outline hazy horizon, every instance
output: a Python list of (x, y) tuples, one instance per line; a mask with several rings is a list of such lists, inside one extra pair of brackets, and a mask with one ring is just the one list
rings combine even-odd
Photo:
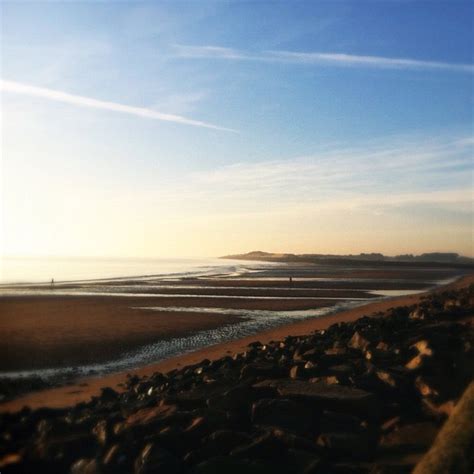
[(258, 250), (279, 253), (355, 254), (377, 252), (387, 255), (453, 252), (473, 258), (473, 96), (472, 2), (300, 2), (201, 2), (87, 3), (55, 2), (1, 2), (1, 59), (2, 162), (0, 255), (129, 258), (207, 258)]
[(473, 256), (447, 250), (441, 251), (437, 250), (417, 253), (413, 252), (399, 253), (388, 254), (374, 250), (367, 250), (359, 252), (347, 253), (327, 252), (329, 253), (315, 252), (294, 252), (290, 250), (269, 251), (265, 249), (251, 249), (240, 252), (229, 252), (217, 255), (154, 255), (140, 256), (132, 255), (122, 256), (102, 254), (94, 255), (77, 255), (55, 254), (25, 254), (27, 255), (1, 254), (0, 259), (71, 259), (91, 259), (98, 260), (103, 259), (120, 260), (118, 259), (145, 260), (164, 260), (168, 259), (172, 260), (207, 259), (217, 259), (235, 255), (243, 255), (256, 252), (261, 252), (278, 255), (279, 254), (308, 255), (318, 255), (355, 256), (367, 254), (381, 254), (386, 257), (394, 257), (407, 255), (420, 256), (423, 254), (440, 253), (442, 254), (453, 253), (461, 257), (466, 257), (473, 258)]

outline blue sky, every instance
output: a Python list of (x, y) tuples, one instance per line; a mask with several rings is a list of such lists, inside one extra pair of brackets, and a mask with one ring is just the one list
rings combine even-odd
[(2, 2), (2, 58), (3, 252), (9, 254), (116, 255), (139, 256), (215, 255), (256, 249), (303, 252), (337, 252), (382, 251), (386, 253), (450, 250), (472, 255), (473, 6), (471, 2), (442, 1), (351, 2)]

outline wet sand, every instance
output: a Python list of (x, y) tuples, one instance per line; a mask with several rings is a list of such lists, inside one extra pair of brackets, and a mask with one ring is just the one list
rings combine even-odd
[(0, 371), (72, 366), (110, 360), (137, 347), (161, 340), (185, 336), (193, 332), (213, 329), (243, 320), (237, 316), (225, 314), (173, 312), (157, 312), (134, 308), (135, 305), (148, 306), (147, 301), (138, 300), (126, 301), (122, 298), (92, 297), (25, 297), (0, 299), (0, 332), (5, 343), (0, 346)]
[[(291, 298), (369, 298), (376, 297), (367, 291), (359, 291), (347, 289), (331, 289), (291, 287), (275, 288), (262, 286), (268, 283), (264, 280), (259, 287), (254, 288), (238, 287), (207, 287), (202, 285), (166, 287), (159, 285), (139, 288), (140, 293), (146, 295), (168, 295), (177, 296), (182, 295), (188, 297), (196, 296), (200, 297), (211, 296), (216, 297), (220, 296), (227, 297), (254, 297)], [(127, 286), (123, 291), (131, 291)]]
[[(58, 295), (3, 296), (0, 300), (0, 333), (6, 342), (0, 346), (0, 371), (4, 372), (77, 366), (110, 361), (128, 352), (152, 343), (188, 336), (197, 332), (225, 327), (245, 320), (244, 314), (240, 315), (217, 312), (221, 309), (250, 310), (285, 311), (302, 310), (330, 307), (347, 298), (368, 298), (371, 294), (349, 290), (310, 290), (297, 288), (287, 291), (276, 289), (250, 291), (236, 298), (234, 293), (224, 297), (205, 287), (196, 289), (177, 288), (178, 293), (163, 297), (148, 295), (153, 291), (161, 293), (161, 289), (141, 291), (143, 296), (114, 295), (100, 296)], [(195, 293), (203, 296), (185, 296), (181, 293)], [(145, 308), (163, 308), (158, 311), (150, 311)], [(212, 313), (204, 310), (217, 309)], [(58, 285), (57, 292), (64, 289)], [(180, 311), (170, 311), (180, 307)], [(194, 309), (187, 313), (186, 308)]]
[[(324, 289), (337, 290), (370, 290), (391, 289), (395, 290), (412, 289), (421, 289), (431, 285), (430, 280), (437, 280), (436, 276), (424, 275), (422, 279), (416, 280), (409, 278), (404, 280), (393, 277), (393, 279), (387, 278), (378, 278), (377, 273), (373, 277), (374, 279), (367, 277), (356, 279), (346, 275), (345, 277), (323, 276), (318, 275), (295, 277), (292, 283), (292, 289), (308, 289), (320, 291)], [(269, 276), (267, 277), (241, 278), (201, 279), (181, 281), (166, 282), (167, 285), (178, 287), (185, 283), (188, 285), (198, 285), (202, 288), (208, 287), (219, 288), (253, 288), (257, 289), (263, 286), (269, 289), (272, 288), (289, 289), (289, 280), (287, 276), (283, 277), (282, 276), (276, 277)], [(442, 278), (447, 278), (453, 276), (450, 274)], [(139, 283), (133, 282), (134, 286)]]
[[(365, 315), (373, 315), (393, 307), (416, 304), (426, 293), (421, 293), (414, 295), (399, 297), (388, 300), (376, 301), (360, 307), (333, 315), (314, 318), (283, 326), (228, 343), (219, 344), (134, 370), (97, 378), (85, 378), (67, 386), (35, 392), (18, 398), (0, 405), (0, 411), (16, 411), (26, 405), (35, 408), (44, 406), (55, 407), (66, 407), (82, 401), (87, 401), (93, 396), (99, 394), (101, 387), (109, 386), (119, 391), (126, 378), (126, 374), (150, 375), (155, 372), (167, 372), (175, 368), (197, 363), (206, 358), (211, 360), (219, 358), (227, 354), (244, 351), (249, 342), (259, 340), (263, 343), (273, 340), (280, 340), (289, 335), (295, 336), (326, 328), (335, 323), (353, 321)], [(436, 292), (464, 287), (474, 283), (474, 275), (469, 275), (461, 278), (452, 284), (432, 290)]]
[[(74, 284), (58, 284), (53, 288), (42, 285), (25, 288), (45, 293), (10, 296), (3, 295), (0, 299), (0, 332), (6, 342), (0, 346), (0, 371), (4, 372), (80, 366), (111, 361), (135, 349), (154, 343), (218, 328), (244, 321), (245, 311), (290, 311), (329, 308), (348, 299), (361, 300), (377, 297), (363, 288), (352, 288), (351, 284), (357, 283), (378, 288), (377, 280), (359, 282), (349, 281), (343, 282), (296, 280), (253, 279), (188, 279), (167, 282), (142, 280), (140, 285), (124, 281), (116, 282), (89, 282)], [(402, 284), (404, 288), (427, 287), (429, 283), (410, 280)], [(286, 274), (289, 270), (285, 267), (271, 270), (271, 275)], [(225, 313), (221, 310), (243, 310), (241, 315)], [(391, 281), (388, 287), (401, 286), (401, 282)], [(145, 308), (162, 308), (158, 311), (150, 311)], [(192, 312), (186, 312), (186, 308), (192, 308)], [(215, 313), (205, 312), (213, 308)]]
[[(110, 301), (119, 306), (134, 307), (143, 307), (147, 306), (152, 307), (188, 307), (219, 308), (268, 310), (272, 311), (285, 310), (296, 310), (317, 308), (333, 304), (335, 300), (322, 298), (315, 299), (303, 297), (295, 297), (294, 299), (273, 297), (261, 298), (204, 297), (196, 296), (184, 297), (165, 296), (167, 297), (153, 296), (132, 297), (127, 295), (119, 296), (112, 295), (108, 296), (94, 296), (90, 295), (84, 296), (65, 295), (56, 297), (47, 295), (47, 296), (4, 297), (0, 299), (0, 311), (3, 316), (2, 305), (13, 300), (28, 302), (33, 310), (41, 299), (48, 298), (49, 301), (57, 300), (69, 305), (69, 307), (86, 302), (91, 302), (93, 307), (94, 304)], [(340, 295), (339, 298), (344, 299)]]

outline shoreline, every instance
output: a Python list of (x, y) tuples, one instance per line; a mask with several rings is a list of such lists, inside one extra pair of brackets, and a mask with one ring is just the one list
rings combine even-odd
[(373, 302), (344, 311), (324, 316), (308, 319), (285, 325), (226, 343), (221, 343), (164, 360), (135, 369), (99, 377), (87, 377), (78, 379), (72, 384), (28, 393), (12, 400), (7, 401), (0, 404), (0, 412), (15, 412), (27, 406), (33, 409), (42, 407), (59, 408), (66, 408), (81, 402), (85, 402), (100, 394), (102, 388), (108, 386), (120, 392), (128, 374), (140, 376), (149, 376), (156, 372), (168, 372), (174, 369), (199, 363), (204, 359), (214, 360), (232, 353), (244, 352), (249, 343), (258, 340), (264, 344), (272, 340), (280, 340), (290, 335), (295, 336), (307, 334), (316, 330), (325, 329), (333, 324), (354, 321), (363, 316), (370, 316), (397, 306), (409, 306), (419, 302), (425, 295), (466, 287), (474, 282), (474, 274), (460, 276), (454, 282), (426, 291), (415, 294), (384, 299)]

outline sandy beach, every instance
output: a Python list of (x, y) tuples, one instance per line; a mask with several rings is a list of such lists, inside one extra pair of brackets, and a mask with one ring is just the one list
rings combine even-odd
[[(6, 342), (0, 348), (0, 376), (12, 372), (82, 367), (116, 361), (125, 355), (160, 341), (168, 341), (208, 331), (209, 341), (202, 340), (201, 347), (218, 342), (211, 332), (231, 328), (253, 318), (256, 326), (230, 335), (225, 339), (235, 339), (289, 322), (283, 318), (295, 320), (300, 317), (321, 316), (321, 311), (338, 311), (348, 303), (356, 305), (381, 297), (383, 291), (394, 294), (425, 289), (444, 279), (456, 277), (460, 273), (454, 269), (438, 268), (391, 268), (383, 271), (379, 268), (345, 268), (298, 264), (280, 264), (269, 266), (262, 265), (242, 274), (221, 273), (211, 277), (165, 279), (149, 277), (104, 280), (30, 285), (1, 285), (0, 292), (0, 330)], [(158, 360), (179, 354), (177, 350), (161, 354)], [(183, 347), (181, 353), (200, 347)], [(272, 320), (264, 324), (264, 317)]]
[(20, 370), (26, 367), (36, 369), (54, 366), (71, 366), (109, 360), (138, 346), (148, 344), (159, 339), (164, 340), (175, 337), (181, 337), (193, 332), (213, 329), (237, 322), (240, 318), (236, 316), (214, 313), (161, 312), (157, 314), (134, 306), (145, 306), (151, 302), (133, 300), (126, 303), (121, 298), (79, 297), (26, 297), (0, 300), (0, 332), (8, 343), (0, 348), (0, 370)]
[[(100, 393), (100, 388), (108, 386), (120, 391), (122, 385), (126, 379), (127, 374), (150, 375), (156, 372), (167, 372), (174, 369), (199, 362), (204, 359), (214, 360), (227, 354), (243, 352), (248, 344), (253, 341), (258, 340), (264, 343), (273, 340), (280, 340), (289, 335), (295, 336), (309, 333), (316, 330), (324, 329), (335, 323), (353, 321), (365, 315), (372, 315), (396, 306), (412, 305), (421, 300), (427, 294), (422, 292), (417, 294), (376, 301), (347, 311), (317, 318), (308, 319), (249, 336), (241, 339), (211, 346), (186, 354), (133, 370), (99, 377), (92, 377), (81, 379), (70, 385), (31, 393), (0, 405), (0, 411), (15, 411), (25, 406), (36, 408), (44, 406), (53, 407), (66, 407), (82, 401), (86, 401)], [(172, 328), (160, 322), (152, 327), (156, 334), (173, 334), (181, 324), (180, 332), (196, 328), (195, 324), (211, 327), (217, 324), (222, 324), (222, 319), (207, 316), (198, 318), (199, 322), (192, 321), (190, 317), (181, 314)], [(474, 282), (474, 275), (467, 275), (462, 277), (453, 283), (433, 290), (435, 292), (466, 287)], [(113, 313), (114, 302), (110, 302), (101, 309), (105, 315)], [(91, 301), (78, 305), (74, 304), (78, 311), (84, 310)], [(144, 332), (148, 327), (147, 315), (142, 315), (143, 321), (147, 323), (143, 328)], [(56, 303), (50, 301), (45, 304), (45, 308), (50, 307)], [(15, 305), (14, 301), (1, 302), (7, 305)], [(124, 326), (121, 330), (126, 334), (129, 326)], [(93, 301), (94, 308), (99, 301)], [(144, 337), (139, 333), (136, 337)]]

